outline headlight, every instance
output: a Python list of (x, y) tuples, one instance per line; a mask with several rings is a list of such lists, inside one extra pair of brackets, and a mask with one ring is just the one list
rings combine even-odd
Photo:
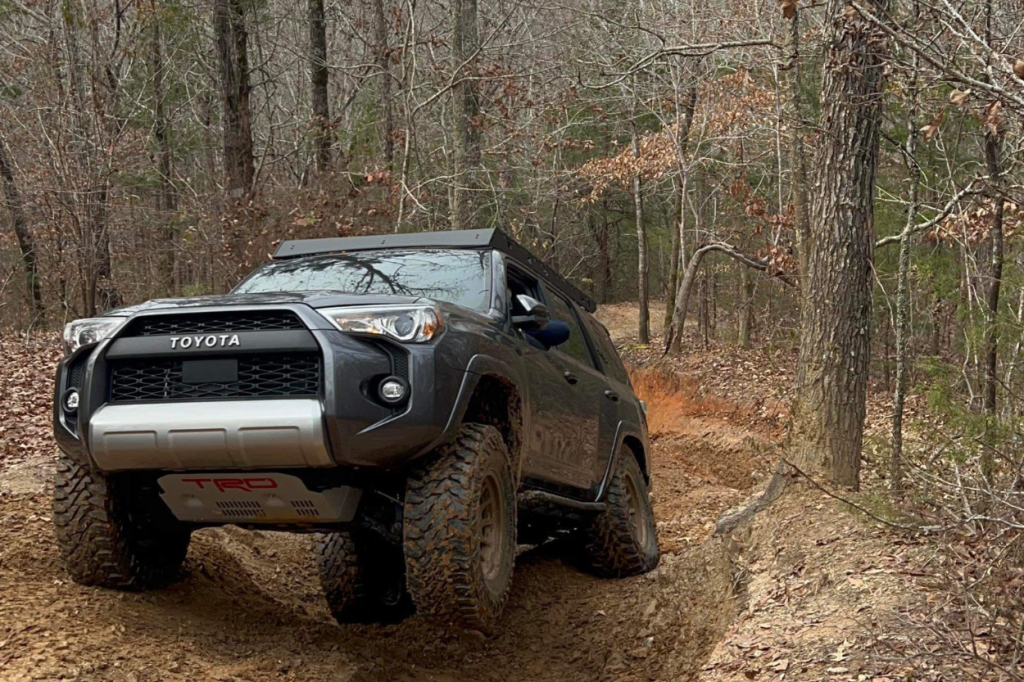
[(444, 326), (443, 318), (439, 310), (431, 306), (395, 306), (397, 307), (383, 306), (379, 307), (346, 307), (321, 310), (319, 312), (343, 332), (359, 334), (386, 336), (401, 342), (420, 343), (429, 341), (440, 334)]
[(97, 343), (109, 337), (124, 324), (126, 318), (111, 318), (98, 317), (77, 320), (67, 324), (64, 330), (64, 340), (65, 352), (68, 356), (84, 345)]

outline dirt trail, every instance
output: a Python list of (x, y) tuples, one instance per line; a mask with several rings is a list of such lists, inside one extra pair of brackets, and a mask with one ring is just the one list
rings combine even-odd
[[(195, 534), (182, 582), (167, 589), (141, 595), (78, 587), (61, 570), (53, 540), (49, 507), (49, 481), (53, 465), (52, 452), (38, 447), (13, 451), (14, 439), (8, 438), (0, 455), (0, 680), (58, 679), (146, 681), (291, 679), (296, 680), (677, 680), (694, 678), (735, 614), (729, 563), (703, 543), (719, 513), (739, 501), (765, 468), (769, 457), (761, 451), (771, 430), (742, 417), (742, 407), (698, 396), (685, 384), (638, 377), (659, 425), (652, 458), (656, 509), (663, 559), (660, 568), (645, 577), (618, 581), (598, 580), (577, 570), (558, 543), (524, 550), (517, 559), (513, 598), (497, 632), (491, 636), (440, 630), (416, 618), (396, 626), (337, 626), (330, 617), (319, 594), (308, 537), (225, 528)], [(49, 386), (13, 383), (26, 406), (21, 433), (39, 434), (48, 416), (38, 409)]]

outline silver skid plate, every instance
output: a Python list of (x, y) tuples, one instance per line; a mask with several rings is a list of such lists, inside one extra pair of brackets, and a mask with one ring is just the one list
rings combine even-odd
[(319, 492), (310, 491), (299, 477), (285, 474), (248, 472), (226, 473), (198, 472), (190, 474), (170, 474), (157, 479), (162, 490), (161, 497), (178, 519), (185, 522), (274, 524), (291, 523), (340, 523), (350, 521), (354, 518), (362, 490), (344, 485)]

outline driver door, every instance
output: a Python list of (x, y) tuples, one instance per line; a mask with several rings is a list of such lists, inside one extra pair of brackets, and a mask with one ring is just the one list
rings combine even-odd
[[(521, 330), (512, 329), (516, 342), (516, 349), (524, 362), (528, 393), (529, 431), (524, 437), (523, 477), (527, 481), (579, 486), (581, 478), (578, 468), (579, 442), (578, 422), (572, 419), (575, 392), (551, 358), (553, 351), (533, 340)], [(524, 315), (516, 296), (525, 295), (542, 301), (542, 293), (537, 279), (510, 263), (507, 274), (510, 316)]]

